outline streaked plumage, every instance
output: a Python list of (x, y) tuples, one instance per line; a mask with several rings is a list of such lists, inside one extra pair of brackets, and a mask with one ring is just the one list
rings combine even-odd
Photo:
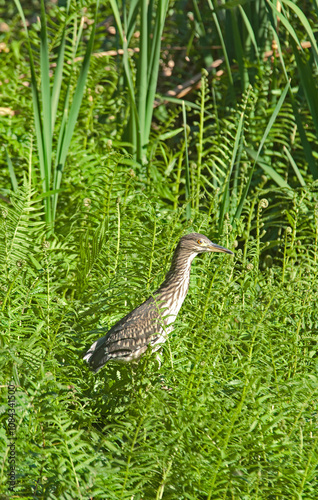
[(102, 337), (92, 344), (89, 350), (85, 353), (84, 358), (89, 364), (92, 370), (96, 372), (111, 360), (122, 362), (127, 362), (138, 359), (147, 349), (150, 343), (153, 351), (158, 350), (165, 341), (168, 334), (172, 329), (172, 325), (180, 309), (188, 290), (192, 259), (201, 252), (223, 252), (232, 254), (233, 252), (213, 243), (204, 235), (197, 233), (191, 233), (181, 238), (175, 250), (170, 268), (163, 283), (157, 291), (143, 303), (119, 321)]

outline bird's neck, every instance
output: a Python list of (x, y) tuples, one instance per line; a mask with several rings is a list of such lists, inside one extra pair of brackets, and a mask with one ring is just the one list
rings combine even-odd
[(188, 291), (191, 267), (192, 261), (196, 254), (197, 253), (182, 251), (177, 247), (173, 257), (170, 269), (167, 274), (165, 280), (155, 294), (156, 298), (168, 313), (168, 315), (163, 319), (166, 325), (173, 323), (180, 309)]
[(192, 262), (196, 254), (184, 252), (180, 254), (177, 247), (172, 260), (171, 266), (166, 276), (164, 281), (158, 290), (158, 294), (162, 293), (168, 296), (177, 294), (179, 298), (183, 301), (188, 291), (191, 267)]

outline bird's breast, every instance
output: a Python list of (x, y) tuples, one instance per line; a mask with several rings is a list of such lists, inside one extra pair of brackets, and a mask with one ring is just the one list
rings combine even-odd
[(186, 296), (188, 289), (189, 284), (189, 280), (184, 280), (179, 286), (174, 288), (174, 290), (167, 291), (166, 295), (164, 299), (164, 322), (167, 326), (174, 322), (177, 316)]

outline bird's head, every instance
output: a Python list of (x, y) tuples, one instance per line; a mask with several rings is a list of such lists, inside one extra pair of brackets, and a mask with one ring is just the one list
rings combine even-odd
[(192, 253), (197, 254), (205, 252), (221, 252), (231, 254), (233, 254), (233, 252), (221, 246), (216, 244), (211, 241), (205, 236), (199, 233), (191, 233), (186, 235), (181, 238), (179, 244), (182, 249), (187, 250)]

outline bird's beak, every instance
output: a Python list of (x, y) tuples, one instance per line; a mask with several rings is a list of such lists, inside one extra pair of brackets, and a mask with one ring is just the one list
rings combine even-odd
[(216, 244), (213, 243), (208, 247), (211, 252), (221, 252), (231, 254), (233, 255), (233, 252), (227, 249), (226, 248)]

